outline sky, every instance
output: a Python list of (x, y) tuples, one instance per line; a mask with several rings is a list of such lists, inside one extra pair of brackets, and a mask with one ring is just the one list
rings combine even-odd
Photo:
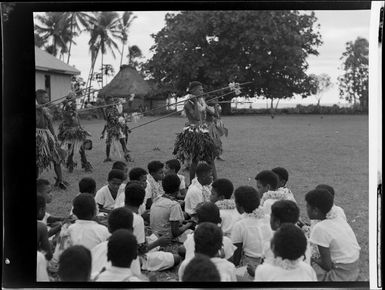
[[(322, 95), (321, 104), (332, 104), (343, 103), (344, 101), (339, 99), (337, 77), (343, 73), (340, 67), (342, 63), (340, 58), (345, 49), (346, 42), (353, 41), (358, 37), (362, 37), (369, 40), (370, 10), (316, 10), (315, 14), (320, 25), (320, 32), (324, 43), (318, 48), (319, 56), (310, 55), (307, 60), (309, 66), (308, 73), (320, 74), (323, 73), (329, 74), (334, 86)], [(135, 11), (134, 13), (137, 17), (133, 22), (129, 30), (128, 39), (128, 45), (136, 45), (141, 49), (144, 56), (143, 60), (151, 58), (152, 54), (149, 49), (154, 43), (151, 34), (155, 34), (161, 30), (165, 24), (164, 18), (167, 12), (176, 13), (171, 11)], [(76, 45), (72, 45), (70, 64), (74, 66), (81, 71), (81, 76), (86, 80), (89, 72), (91, 61), (88, 44), (89, 34), (84, 33), (75, 39)], [(114, 68), (116, 74), (119, 70), (120, 56), (118, 53), (115, 60), (110, 53), (104, 56), (104, 64), (111, 64)], [(306, 99), (295, 98), (290, 102), (301, 103), (314, 103), (317, 101), (313, 96)], [(95, 69), (100, 68), (100, 56), (97, 60)], [(124, 53), (123, 64), (128, 60), (124, 57), (127, 53), (127, 47)], [(109, 77), (107, 81), (111, 81), (112, 77)]]

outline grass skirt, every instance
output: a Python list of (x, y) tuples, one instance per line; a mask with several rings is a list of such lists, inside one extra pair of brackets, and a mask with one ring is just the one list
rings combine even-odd
[(211, 161), (215, 159), (219, 154), (218, 150), (212, 138), (209, 133), (207, 125), (190, 125), (185, 127), (182, 132), (178, 134), (174, 145), (174, 149), (173, 154), (183, 163), (184, 161), (189, 159), (201, 161)]
[(92, 135), (79, 126), (73, 127), (66, 127), (61, 125), (59, 128), (58, 141), (59, 139), (62, 143), (62, 147), (64, 144), (64, 148), (66, 148), (66, 145), (71, 145), (70, 152), (74, 149), (74, 152), (78, 152), (81, 146), (87, 138), (91, 136)]
[(63, 160), (59, 149), (56, 144), (55, 139), (51, 132), (47, 129), (42, 129), (36, 128), (36, 165), (39, 169), (41, 171), (48, 168), (51, 168), (51, 162), (59, 163)]

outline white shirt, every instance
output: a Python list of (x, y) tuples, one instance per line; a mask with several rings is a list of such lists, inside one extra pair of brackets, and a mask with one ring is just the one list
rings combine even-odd
[(47, 224), (48, 217), (52, 216), (47, 212), (45, 212), (45, 214), (42, 220), (41, 219), (42, 224), (43, 222), (46, 226)]
[[(108, 245), (108, 241), (105, 241), (92, 248), (91, 252), (92, 258), (92, 268), (91, 272), (93, 277), (100, 273), (103, 267), (107, 267), (105, 268), (111, 267), (111, 262), (107, 260)], [(135, 258), (137, 259), (133, 260), (130, 268), (133, 274), (137, 276), (140, 276), (141, 274), (139, 258)]]
[(235, 223), (232, 230), (231, 239), (234, 244), (239, 243), (243, 243), (243, 250), (245, 255), (249, 257), (255, 258), (263, 256), (263, 248), (266, 242), (270, 241), (272, 237), (272, 231), (270, 225), (267, 221), (267, 219), (259, 219), (247, 216), (243, 216), (240, 220)]
[(94, 247), (100, 243), (105, 241), (109, 238), (110, 234), (106, 226), (101, 225), (94, 221), (86, 220), (76, 220), (74, 224), (73, 224), (68, 227), (68, 231), (71, 237), (71, 239), (74, 245), (82, 245), (90, 250)]
[(37, 251), (37, 257), (36, 276), (36, 281), (38, 282), (42, 282), (49, 281), (49, 279), (47, 271), (47, 261), (45, 257), (41, 252)]
[(349, 224), (340, 217), (332, 219), (325, 219), (314, 225), (313, 229), (311, 230), (310, 237), (310, 242), (317, 245), (327, 248), (329, 248), (330, 252), (331, 259), (333, 263), (342, 263), (346, 264), (355, 262), (359, 258), (360, 248), (357, 241), (356, 237), (352, 229)]
[[(236, 270), (234, 264), (233, 264), (225, 259), (214, 257), (209, 259), (215, 264), (215, 265), (220, 275), (221, 281), (221, 282), (232, 281), (237, 281), (236, 274)], [(186, 267), (191, 260), (192, 259), (188, 260), (185, 259), (181, 264), (178, 271), (179, 281), (182, 281), (182, 278)]]
[[(107, 184), (99, 190), (97, 192), (95, 196), (95, 200), (97, 203), (98, 204), (102, 205), (104, 209), (110, 210), (114, 209), (114, 204), (115, 206), (116, 199), (113, 198)], [(118, 197), (118, 196), (119, 195), (115, 196)]]
[[(195, 255), (195, 248), (194, 233), (188, 235), (186, 240), (183, 245), (186, 249), (185, 260), (189, 260), (193, 258)], [(228, 237), (223, 237), (223, 244), (222, 248), (224, 252), (224, 258), (227, 259), (231, 258), (236, 248)]]
[(111, 281), (109, 282), (115, 281), (117, 282), (122, 281), (135, 282), (142, 281), (137, 277), (133, 274), (130, 268), (124, 268), (120, 267), (110, 266), (102, 273), (97, 277), (96, 281)]
[(317, 281), (317, 277), (315, 272), (312, 267), (308, 264), (302, 261), (300, 261), (295, 269), (285, 269), (272, 263), (265, 263), (260, 265), (256, 268), (254, 281)]
[(123, 207), (124, 206), (125, 198), (125, 191), (126, 183), (122, 183), (119, 188), (118, 191), (117, 195), (115, 200), (114, 207), (115, 208)]
[(211, 186), (202, 186), (196, 178), (195, 178), (188, 189), (184, 200), (185, 202), (185, 212), (189, 214), (190, 215), (195, 214), (195, 211), (198, 204), (202, 202), (206, 202), (210, 201), (211, 190)]
[(135, 235), (138, 244), (142, 244), (145, 243), (145, 230), (144, 221), (142, 217), (138, 214), (137, 213), (133, 213), (133, 234)]
[(224, 236), (232, 237), (231, 236), (231, 234), (234, 223), (241, 219), (241, 215), (239, 213), (236, 209), (220, 209), (221, 224), (221, 228), (223, 232)]
[(150, 198), (151, 198), (153, 202), (160, 196), (162, 196), (164, 193), (161, 182), (154, 179), (151, 174), (147, 174), (147, 180), (146, 193), (144, 202), (146, 205), (146, 201)]
[(185, 176), (178, 174), (176, 175), (179, 177), (180, 181), (180, 185), (179, 189), (181, 190), (186, 189)]

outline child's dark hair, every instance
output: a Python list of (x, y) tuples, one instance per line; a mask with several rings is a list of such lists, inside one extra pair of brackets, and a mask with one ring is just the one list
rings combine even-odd
[(175, 159), (171, 159), (171, 160), (166, 161), (166, 164), (169, 168), (174, 170), (176, 174), (177, 173), (178, 173), (181, 168), (181, 164), (180, 164), (179, 160)]
[(179, 191), (180, 183), (181, 183), (179, 177), (175, 174), (171, 174), (166, 176), (165, 177), (162, 181), (162, 185), (163, 189), (166, 194), (173, 194)]
[(92, 259), (90, 250), (85, 247), (81, 245), (75, 245), (66, 249), (60, 256), (59, 261), (59, 265), (58, 274), (62, 282), (63, 281), (87, 281), (90, 279), (91, 271)]
[(92, 218), (95, 215), (96, 211), (96, 205), (95, 200), (92, 195), (91, 195), (87, 193), (82, 193), (80, 194), (74, 198), (73, 203), (73, 212), (79, 219), (83, 219), (87, 220)]
[(148, 165), (147, 167), (150, 174), (155, 173), (161, 169), (164, 168), (164, 164), (162, 162), (158, 161), (151, 161)]
[(221, 222), (220, 213), (219, 209), (217, 205), (211, 202), (205, 202), (198, 204), (196, 208), (196, 216), (198, 219), (198, 223), (209, 222), (216, 224), (222, 223)]
[(272, 171), (276, 174), (277, 174), (280, 180), (284, 180), (286, 183), (288, 180), (289, 175), (287, 170), (285, 168), (281, 167), (277, 167), (271, 170)]
[(127, 169), (127, 164), (125, 162), (121, 161), (115, 161), (113, 164), (111, 169), (113, 170), (115, 169), (124, 171), (125, 169), (126, 167)]
[(332, 194), (333, 198), (335, 196), (335, 192), (333, 187), (329, 185), (325, 184), (321, 184), (317, 185), (315, 189), (323, 189), (328, 191)]
[(223, 243), (223, 235), (222, 231), (220, 227), (213, 223), (207, 222), (198, 224), (200, 225), (195, 229), (194, 236), (195, 248), (195, 252), (206, 255), (210, 257), (215, 257), (218, 252), (221, 248)]
[(215, 180), (212, 184), (212, 188), (214, 188), (218, 195), (219, 196), (224, 196), (226, 200), (227, 199), (230, 199), (234, 190), (234, 188), (233, 184), (230, 180), (223, 178)]
[(79, 192), (81, 193), (85, 193), (94, 194), (96, 190), (96, 183), (94, 179), (89, 177), (83, 177), (79, 182)]
[(211, 171), (212, 169), (210, 165), (205, 162), (202, 162), (198, 164), (196, 170), (196, 175), (198, 176), (202, 176), (202, 175), (207, 173)]
[(45, 187), (50, 185), (50, 182), (48, 180), (44, 179), (37, 179), (36, 182), (36, 189), (37, 193), (40, 193), (43, 189)]
[(47, 91), (40, 89), (38, 89), (35, 94), (36, 96), (36, 98), (40, 98), (45, 94), (47, 94)]
[(334, 201), (332, 194), (328, 191), (324, 189), (315, 189), (310, 191), (305, 195), (305, 199), (308, 204), (313, 208), (318, 208), (321, 212), (322, 213), (326, 215), (331, 209), (333, 205)]
[(277, 200), (271, 207), (271, 215), (272, 215), (282, 223), (291, 223), (295, 224), (298, 220), (300, 211), (296, 203), (290, 200)]
[(45, 209), (46, 205), (46, 201), (44, 197), (40, 195), (38, 195), (36, 196), (37, 200), (37, 211), (42, 210), (40, 209)]
[(216, 266), (210, 259), (210, 258), (204, 255), (200, 254), (195, 254), (195, 256), (187, 265), (183, 274), (182, 281), (185, 282), (220, 282), (220, 275)]
[(291, 223), (283, 223), (280, 227), (275, 233), (271, 242), (274, 246), (274, 252), (279, 258), (291, 260), (296, 260), (305, 254), (306, 249), (307, 245), (307, 240), (302, 230), (295, 225)]
[(134, 206), (134, 207), (138, 207), (143, 203), (145, 196), (145, 191), (143, 187), (138, 184), (132, 183), (128, 184), (125, 188), (125, 205)]
[(132, 211), (125, 207), (122, 207), (112, 210), (108, 217), (108, 225), (110, 233), (112, 233), (118, 229), (122, 229), (133, 230), (133, 215)]
[(265, 186), (270, 185), (270, 186), (272, 190), (276, 190), (277, 189), (279, 180), (277, 174), (270, 170), (263, 170), (256, 175), (255, 180), (259, 181), (263, 186)]
[(112, 233), (109, 239), (107, 246), (108, 251), (107, 252), (107, 260), (112, 262), (112, 266), (128, 268), (131, 264), (133, 260), (137, 258), (137, 242), (136, 238), (131, 231), (124, 229), (119, 229)]
[(124, 172), (122, 170), (114, 169), (110, 171), (108, 175), (108, 181), (109, 181), (115, 178), (118, 179), (122, 180), (123, 181), (125, 177), (124, 176)]
[(135, 181), (139, 181), (142, 176), (147, 175), (147, 171), (145, 169), (138, 167), (134, 167), (136, 168), (131, 169), (129, 173), (129, 177), (130, 181), (137, 180)]
[(237, 204), (242, 207), (246, 213), (250, 213), (254, 211), (255, 209), (259, 207), (260, 203), (260, 199), (256, 190), (256, 189), (250, 186), (241, 186), (236, 189), (234, 193), (235, 199), (236, 204)]

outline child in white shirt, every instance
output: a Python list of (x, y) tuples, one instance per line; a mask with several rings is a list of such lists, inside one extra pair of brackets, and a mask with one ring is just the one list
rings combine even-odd
[(312, 265), (316, 272), (319, 281), (354, 281), (358, 278), (359, 272), (359, 260), (360, 248), (353, 230), (345, 220), (339, 216), (327, 216), (333, 205), (333, 196), (329, 191), (322, 189), (316, 189), (307, 193), (305, 197), (307, 205), (307, 212), (310, 219), (321, 220), (311, 229), (310, 236), (310, 242), (318, 246), (320, 258), (312, 258)]
[(108, 177), (108, 184), (104, 186), (96, 193), (95, 200), (99, 207), (99, 212), (105, 212), (109, 213), (114, 207), (116, 199), (117, 198), (119, 189), (124, 179), (125, 179), (123, 171), (114, 169), (109, 172)]
[(296, 202), (296, 201), (292, 192), (291, 191), (286, 185), (288, 181), (289, 176), (288, 172), (285, 168), (281, 167), (277, 167), (271, 170), (278, 176), (278, 190), (283, 191), (289, 196), (289, 200)]
[(91, 269), (91, 255), (90, 250), (85, 247), (81, 245), (77, 245), (67, 248), (60, 256), (59, 261), (59, 265), (58, 274), (61, 281), (72, 282), (85, 282), (90, 281)]
[[(347, 219), (344, 210), (340, 207), (336, 205), (334, 202), (331, 210), (330, 210), (328, 214), (333, 215), (339, 216), (340, 217), (346, 221), (347, 221)], [(329, 185), (325, 184), (318, 184), (315, 189), (324, 189), (328, 191), (332, 194), (333, 198), (334, 201), (335, 197), (335, 192), (333, 187)], [(313, 224), (315, 223), (314, 221)]]
[(147, 166), (149, 174), (147, 176), (147, 181), (146, 194), (145, 199), (146, 209), (150, 209), (151, 205), (156, 199), (164, 194), (163, 188), (161, 183), (165, 175), (164, 172), (164, 165), (162, 162), (158, 161), (151, 161)]
[(177, 174), (180, 180), (179, 193), (177, 197), (179, 199), (184, 199), (185, 196), (187, 191), (186, 186), (185, 180), (185, 176), (177, 173), (181, 170), (181, 165), (178, 159), (172, 159), (165, 162), (165, 175), (173, 174)]
[[(124, 178), (118, 190), (117, 196), (115, 199), (114, 209), (115, 208), (116, 208), (115, 206), (119, 199), (120, 200), (124, 194), (124, 189), (125, 189), (128, 172), (128, 168), (126, 163), (122, 161), (115, 161), (112, 166), (111, 170), (121, 170), (124, 174)], [(123, 202), (124, 204), (124, 199)]]
[(307, 245), (306, 237), (298, 227), (291, 223), (286, 223), (281, 225), (279, 229), (275, 233), (271, 242), (271, 249), (274, 254), (274, 259), (258, 266), (255, 272), (255, 276), (254, 281), (318, 281), (315, 273), (311, 266), (303, 261), (303, 256), (305, 252)]
[[(212, 223), (206, 222), (199, 225), (194, 234), (195, 249), (196, 253), (201, 254), (208, 256), (217, 268), (221, 278), (221, 282), (226, 281), (236, 281), (235, 266), (231, 263), (225, 259), (218, 257), (218, 253), (222, 246), (223, 236), (222, 230), (216, 225)], [(186, 267), (191, 260), (185, 260), (180, 266), (178, 273), (179, 279), (181, 281)]]
[(222, 178), (223, 179), (218, 179), (213, 182), (211, 192), (210, 201), (216, 204), (220, 211), (221, 222), (221, 226), (224, 236), (230, 237), (233, 225), (237, 221), (242, 217), (237, 210), (234, 199), (231, 199), (234, 190), (234, 186), (230, 180)]
[(202, 162), (197, 165), (196, 172), (197, 178), (192, 181), (190, 186), (187, 191), (185, 199), (185, 211), (189, 216), (194, 215), (197, 205), (202, 202), (206, 202), (210, 201), (211, 189), (210, 185), (213, 179), (212, 174), (212, 169), (206, 162)]
[(199, 254), (195, 254), (195, 257), (192, 258), (185, 268), (182, 278), (182, 282), (220, 282), (221, 278), (216, 265), (212, 262), (210, 258), (205, 255)]

